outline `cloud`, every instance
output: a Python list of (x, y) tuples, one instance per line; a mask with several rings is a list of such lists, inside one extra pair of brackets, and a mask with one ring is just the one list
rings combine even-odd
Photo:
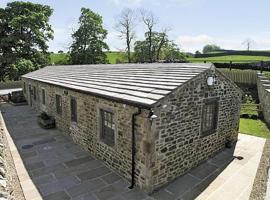
[(144, 0), (110, 0), (111, 2), (117, 5), (125, 7), (136, 7), (140, 6), (143, 1)]
[(244, 44), (243, 46), (243, 41), (244, 41), (248, 38), (252, 39), (254, 41), (252, 45), (251, 46), (251, 50), (269, 50), (270, 48), (270, 32), (265, 32), (261, 33), (254, 33), (237, 35), (215, 36), (211, 36), (206, 34), (192, 35), (181, 35), (177, 37), (176, 41), (177, 45), (178, 43), (184, 51), (193, 52), (197, 50), (201, 51), (205, 44), (214, 44), (218, 45), (222, 48), (227, 49), (241, 49), (243, 50), (247, 48)]
[(52, 51), (56, 52), (60, 50), (62, 50), (67, 51), (71, 44), (72, 40), (71, 36), (72, 34), (72, 28), (69, 26), (68, 26), (64, 28), (60, 27), (53, 27), (54, 33), (54, 38), (53, 40), (49, 42), (49, 50)]
[(183, 35), (179, 36), (176, 40), (177, 44), (179, 44), (184, 50), (194, 52), (197, 50), (199, 50), (206, 44), (213, 43), (215, 42), (214, 38), (208, 35), (202, 34), (194, 36), (188, 35)]

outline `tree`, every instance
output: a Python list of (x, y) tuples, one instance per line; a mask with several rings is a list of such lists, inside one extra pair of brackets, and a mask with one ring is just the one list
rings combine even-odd
[(70, 60), (72, 64), (90, 64), (107, 63), (107, 57), (103, 50), (109, 50), (108, 45), (104, 41), (107, 35), (107, 30), (103, 29), (102, 22), (103, 24), (102, 18), (99, 14), (95, 13), (89, 9), (85, 8), (81, 8), (81, 15), (79, 19), (79, 27), (77, 31), (72, 34), (73, 42), (70, 48)]
[(205, 54), (213, 52), (222, 49), (218, 46), (213, 44), (208, 44), (204, 46), (203, 49), (203, 53)]
[(186, 56), (182, 53), (181, 52), (179, 48), (173, 41), (168, 41), (170, 42), (167, 42), (165, 47), (163, 49), (163, 60), (165, 60), (165, 62), (173, 62), (184, 61), (186, 60)]
[(242, 45), (246, 46), (247, 51), (249, 51), (252, 45), (254, 45), (255, 41), (254, 43), (254, 40), (253, 40), (249, 38), (245, 40), (242, 44)]
[(147, 62), (151, 62), (150, 58), (150, 54), (151, 54), (152, 58), (152, 62), (156, 62), (162, 60), (167, 62), (180, 60), (184, 60), (184, 57), (177, 45), (172, 41), (169, 40), (167, 35), (166, 32), (152, 32), (152, 46), (151, 51), (149, 55), (149, 37), (147, 37), (149, 33), (147, 31), (145, 38), (145, 40), (141, 41), (137, 41), (135, 42), (134, 53), (134, 57), (136, 61), (136, 62), (140, 62), (142, 63)]
[(145, 33), (148, 43), (148, 48), (149, 62), (153, 62), (152, 46), (153, 44), (153, 29), (157, 22), (157, 20), (155, 16), (151, 12), (143, 10), (141, 10), (141, 14), (143, 23), (146, 25), (148, 32), (147, 30), (146, 35)]
[(201, 54), (201, 53), (198, 49), (195, 53), (195, 55), (197, 55)]
[(16, 63), (10, 65), (9, 74), (10, 81), (11, 80), (15, 80), (15, 81), (19, 80), (20, 76), (27, 73), (32, 71), (36, 69), (35, 68), (33, 64), (30, 60), (22, 59), (19, 60), (15, 62)]
[(7, 4), (7, 7), (3, 9), (0, 9), (0, 55), (1, 53), (0, 63), (1, 73), (0, 80), (3, 81), (5, 76), (7, 76), (11, 65), (22, 59), (30, 60), (33, 64), (36, 70), (37, 69), (46, 65), (49, 64), (49, 58), (48, 47), (47, 42), (53, 38), (53, 31), (49, 23), (49, 19), (52, 14), (53, 10), (48, 6), (39, 4), (35, 4), (30, 2), (23, 2), (15, 1)]
[(127, 8), (123, 10), (120, 16), (116, 25), (116, 29), (120, 34), (120, 38), (124, 40), (125, 40), (126, 46), (126, 50), (127, 54), (128, 62), (131, 63), (131, 46), (132, 42), (135, 37), (135, 31), (136, 15), (134, 11), (128, 8)]

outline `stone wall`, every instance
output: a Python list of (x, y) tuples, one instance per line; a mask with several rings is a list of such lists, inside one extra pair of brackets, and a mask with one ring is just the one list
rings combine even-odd
[(258, 83), (257, 81), (258, 93), (260, 102), (262, 111), (263, 113), (264, 119), (270, 128), (270, 80), (263, 74), (258, 73)]
[[(155, 108), (155, 113), (158, 117), (155, 122), (152, 128), (155, 143), (152, 152), (152, 185), (154, 190), (178, 177), (208, 158), (216, 152), (224, 148), (227, 140), (237, 141), (239, 125), (239, 120), (241, 100), (242, 94), (240, 89), (231, 81), (217, 71), (217, 83), (211, 88), (206, 84), (207, 74), (211, 72), (209, 71), (191, 80), (159, 103)], [(203, 99), (219, 97), (218, 123), (216, 132), (208, 136), (201, 137), (201, 127)]]
[[(192, 79), (181, 86), (154, 106), (153, 110), (157, 118), (151, 121), (148, 117), (149, 110), (142, 109), (142, 114), (137, 117), (136, 130), (136, 184), (149, 193), (162, 186), (172, 180), (183, 174), (224, 147), (226, 140), (230, 139), (236, 142), (238, 134), (239, 118), (241, 95), (240, 91), (233, 82), (217, 72), (217, 82), (214, 87), (209, 88), (206, 84), (206, 80), (209, 70)], [(27, 84), (27, 88), (25, 94), (30, 102), (28, 86), (30, 82), (31, 87), (36, 86), (38, 92), (36, 101), (32, 101), (32, 106), (39, 112), (44, 111), (55, 117), (56, 121), (57, 127), (72, 137), (74, 141), (89, 151), (99, 159), (103, 160), (108, 166), (130, 181), (131, 175), (131, 144), (132, 122), (132, 114), (138, 111), (137, 107), (74, 91), (31, 80), (23, 79)], [(215, 133), (203, 138), (200, 135), (200, 127), (201, 123), (202, 107), (204, 99), (219, 96), (219, 104), (218, 127)], [(99, 121), (99, 108), (107, 108), (111, 110), (115, 113), (116, 130), (116, 142), (114, 148), (105, 144), (100, 140)], [(71, 122), (70, 109), (70, 97), (74, 97), (77, 99), (78, 119), (77, 123)], [(62, 96), (63, 113), (60, 117), (56, 112), (55, 97), (56, 93)], [(46, 105), (41, 105), (41, 90), (43, 87), (46, 92)]]
[[(82, 93), (43, 83), (31, 80), (24, 79), (25, 80), (27, 87), (25, 95), (29, 103), (30, 101), (30, 96), (28, 86), (30, 83), (32, 88), (34, 85), (37, 89), (37, 101), (33, 100), (33, 94), (32, 97), (32, 105), (39, 113), (43, 111), (52, 116), (56, 119), (56, 124), (59, 129), (63, 130), (64, 133), (69, 134), (76, 143), (81, 145), (84, 149), (89, 151), (97, 158), (103, 160), (108, 167), (115, 171), (120, 175), (128, 180), (131, 180), (131, 148), (132, 126), (132, 114), (137, 112), (138, 108), (136, 107), (112, 101)], [(148, 110), (143, 109), (141, 115), (136, 118), (136, 147), (137, 151), (136, 158), (136, 183), (147, 192), (146, 175), (147, 170), (145, 163), (149, 160), (147, 151), (143, 148), (147, 142), (147, 137), (150, 132), (150, 127), (148, 117)], [(111, 147), (107, 145), (100, 140), (99, 120), (99, 115), (98, 113), (100, 108), (112, 110), (115, 115), (114, 119), (116, 125), (115, 146)], [(77, 108), (78, 118), (77, 123), (71, 122), (70, 99), (71, 97), (75, 97), (77, 101)], [(62, 115), (58, 115), (56, 112), (55, 97), (56, 93), (62, 96)], [(45, 105), (42, 105), (41, 100), (41, 89), (45, 89), (46, 95)]]

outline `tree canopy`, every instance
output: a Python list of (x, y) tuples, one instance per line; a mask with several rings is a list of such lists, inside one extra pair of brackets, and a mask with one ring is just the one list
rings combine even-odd
[(208, 44), (203, 47), (203, 52), (204, 54), (213, 52), (222, 49), (218, 46), (213, 44)]
[[(149, 32), (145, 32), (145, 40), (141, 41), (137, 41), (135, 42), (134, 53), (135, 61), (138, 62), (144, 63), (145, 62), (155, 62), (159, 61), (172, 62), (182, 60), (184, 59), (184, 57), (177, 45), (174, 42), (169, 40), (167, 35), (166, 32), (151, 32), (151, 41), (149, 39)], [(149, 50), (150, 43), (151, 43), (151, 47), (149, 52)]]
[(72, 34), (73, 42), (70, 48), (70, 60), (72, 64), (90, 64), (107, 63), (107, 58), (104, 50), (109, 50), (108, 45), (104, 41), (107, 35), (107, 30), (104, 29), (102, 25), (103, 21), (100, 15), (86, 8), (81, 8), (81, 15), (79, 19), (79, 29)]
[[(51, 39), (53, 39), (53, 31), (49, 22), (49, 18), (52, 14), (53, 10), (47, 5), (36, 4), (29, 2), (23, 2), (15, 1), (7, 4), (6, 8), (0, 8), (0, 73), (0, 81), (4, 81), (5, 77), (8, 76), (12, 79), (12, 74), (11, 69), (14, 68), (14, 64), (21, 63), (21, 59), (25, 63), (31, 63), (33, 64), (27, 68), (30, 70), (37, 69), (46, 65), (49, 63), (49, 58), (48, 47), (47, 42)], [(31, 62), (25, 62), (25, 60), (29, 60)], [(26, 74), (29, 71), (25, 71)]]

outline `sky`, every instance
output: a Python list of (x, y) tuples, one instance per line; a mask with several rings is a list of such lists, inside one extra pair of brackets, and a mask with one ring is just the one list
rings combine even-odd
[[(49, 42), (49, 50), (56, 52), (60, 50), (67, 51), (72, 41), (71, 35), (78, 27), (78, 19), (80, 15), (80, 9), (83, 7), (89, 8), (103, 16), (103, 25), (108, 31), (106, 42), (107, 42), (111, 50), (123, 51), (125, 48), (124, 41), (121, 40), (115, 26), (117, 19), (123, 8), (130, 8), (136, 10), (144, 9), (152, 12), (158, 18), (158, 23), (154, 30), (159, 31), (165, 28), (170, 28), (169, 38), (175, 41), (183, 51), (190, 52), (201, 51), (204, 45), (209, 44), (215, 44), (220, 46), (225, 49), (247, 49), (243, 43), (247, 38), (252, 40), (251, 50), (270, 50), (270, 17), (269, 12), (270, 4), (270, 0), (173, 0), (30, 0), (31, 2), (45, 4), (51, 6), (54, 11), (50, 19), (50, 23), (54, 30), (54, 40)], [(136, 27), (136, 39), (139, 40), (143, 38), (143, 34), (146, 29), (139, 21)], [(10, 0), (0, 0), (0, 7), (5, 7)]]

